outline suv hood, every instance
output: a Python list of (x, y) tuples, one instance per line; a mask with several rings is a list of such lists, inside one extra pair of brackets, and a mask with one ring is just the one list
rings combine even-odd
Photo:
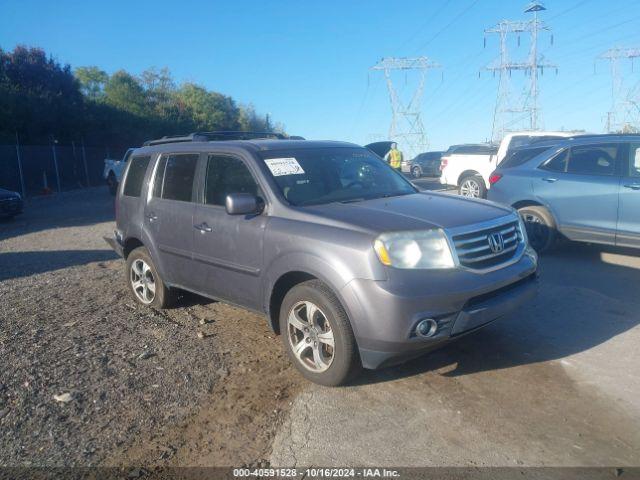
[(381, 233), (387, 231), (395, 231), (440, 228), (446, 229), (475, 224), (502, 217), (511, 213), (512, 209), (489, 202), (469, 199), (449, 194), (431, 193), (418, 193), (404, 196), (385, 198), (342, 204), (337, 203), (319, 206), (305, 207), (305, 211), (316, 217), (316, 221), (321, 221), (319, 217), (323, 218), (327, 223), (344, 228), (356, 228), (374, 233)]

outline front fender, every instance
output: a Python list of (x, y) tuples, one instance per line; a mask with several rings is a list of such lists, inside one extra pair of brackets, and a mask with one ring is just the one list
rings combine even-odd
[[(341, 271), (333, 266), (327, 261), (319, 256), (304, 252), (296, 252), (287, 254), (277, 258), (265, 269), (263, 290), (264, 294), (263, 303), (263, 308), (266, 313), (270, 315), (270, 301), (276, 284), (279, 279), (285, 275), (292, 272), (301, 272), (312, 276), (320, 280), (331, 288), (333, 292), (338, 298), (350, 319), (352, 318), (354, 304), (348, 299), (344, 297), (344, 286), (348, 284), (354, 277), (351, 273), (345, 270)], [(355, 327), (352, 321), (352, 327), (357, 334)]]

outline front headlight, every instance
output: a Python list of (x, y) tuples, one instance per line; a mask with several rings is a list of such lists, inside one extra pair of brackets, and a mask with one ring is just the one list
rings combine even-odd
[(447, 238), (442, 230), (434, 229), (435, 230), (417, 231), (395, 232), (381, 234), (374, 242), (374, 249), (381, 263), (388, 266), (403, 269), (441, 269), (454, 267), (454, 262)]

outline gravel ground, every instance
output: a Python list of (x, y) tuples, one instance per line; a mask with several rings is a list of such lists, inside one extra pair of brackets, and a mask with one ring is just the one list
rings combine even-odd
[(70, 466), (143, 464), (148, 465), (256, 465), (268, 457), (271, 438), (299, 381), (263, 318), (242, 310), (187, 294), (178, 309), (159, 311), (138, 306), (125, 290), (123, 263), (101, 239), (113, 231), (113, 200), (103, 188), (30, 201), (23, 216), (0, 223), (0, 461), (0, 465)]

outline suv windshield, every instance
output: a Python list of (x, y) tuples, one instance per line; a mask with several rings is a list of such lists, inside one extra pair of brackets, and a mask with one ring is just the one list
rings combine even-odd
[(367, 150), (356, 148), (325, 148), (321, 149), (302, 149), (263, 153), (262, 156), (281, 192), (290, 204), (298, 206), (324, 204), (334, 202), (348, 202), (412, 194), (417, 192), (416, 188), (400, 174), (389, 167), (384, 161)]

